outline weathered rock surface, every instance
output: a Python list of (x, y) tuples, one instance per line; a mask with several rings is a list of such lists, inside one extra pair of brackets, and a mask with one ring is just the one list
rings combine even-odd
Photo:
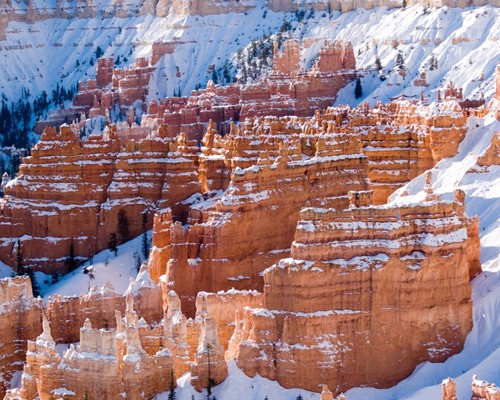
[[(27, 359), (22, 380), (22, 388), (11, 393), (12, 398), (33, 399), (39, 396), (43, 399), (57, 399), (62, 397), (66, 399), (77, 399), (86, 398), (99, 399), (103, 398), (120, 399), (124, 393), (131, 398), (151, 398), (155, 395), (168, 389), (171, 381), (171, 371), (173, 371), (172, 357), (169, 349), (161, 346), (161, 341), (152, 348), (149, 336), (153, 331), (144, 321), (139, 319), (133, 308), (133, 299), (131, 295), (127, 297), (127, 305), (124, 319), (121, 318), (121, 313), (117, 311), (116, 329), (100, 329), (92, 328), (91, 322), (87, 319), (80, 331), (79, 345), (75, 347), (72, 343), (62, 356), (56, 353), (54, 340), (51, 335), (48, 320), (44, 319), (43, 332), (34, 343), (29, 341)], [(149, 346), (148, 351), (142, 346)]]
[[(368, 188), (365, 158), (361, 152), (361, 145), (357, 136), (346, 134), (337, 134), (332, 124), (327, 124), (323, 127), (314, 127), (309, 124), (303, 125), (293, 118), (256, 120), (239, 128), (233, 126), (232, 133), (224, 138), (218, 138), (218, 145), (223, 148), (224, 166), (217, 163), (219, 150), (202, 149), (204, 157), (200, 159), (200, 170), (204, 174), (201, 179), (209, 189), (214, 188), (206, 197), (199, 196), (192, 204), (187, 221), (187, 227), (170, 221), (168, 212), (162, 214), (161, 238), (153, 238), (154, 243), (161, 242), (161, 258), (171, 257), (159, 272), (159, 265), (153, 260), (155, 276), (167, 273), (166, 279), (172, 289), (176, 291), (182, 300), (183, 311), (194, 316), (194, 301), (199, 290), (214, 292), (232, 289), (262, 289), (262, 279), (259, 274), (267, 267), (288, 253), (300, 209), (307, 201), (312, 205), (343, 208), (348, 205), (347, 194), (348, 190), (363, 190)], [(232, 171), (229, 185), (223, 193), (223, 182), (216, 179), (217, 169)], [(204, 143), (210, 145), (211, 139), (205, 136)], [(190, 282), (197, 282), (196, 288)]]
[(494, 384), (489, 383), (480, 379), (474, 374), (472, 382), (472, 395), (471, 400), (496, 400), (500, 399), (500, 389)]
[(10, 388), (10, 380), (15, 372), (22, 370), (27, 347), (27, 341), (35, 339), (41, 332), (41, 320), (42, 306), (41, 301), (33, 297), (31, 285), (29, 278), (25, 277), (17, 277), (15, 278), (8, 278), (0, 280), (0, 397), (4, 397), (6, 389)]
[(201, 316), (202, 321), (200, 338), (194, 362), (191, 366), (191, 383), (197, 391), (201, 391), (202, 388), (214, 386), (222, 382), (228, 375), (228, 369), (224, 357), (224, 350), (219, 340), (216, 323), (207, 313)]
[(200, 189), (194, 162), (190, 159), (183, 157), (182, 148), (170, 151), (172, 139), (158, 137), (137, 142), (119, 140), (113, 127), (102, 137), (91, 137), (83, 142), (69, 126), (63, 126), (59, 135), (54, 129), (47, 129), (29, 157), (24, 160), (18, 178), (9, 182), (5, 189), (5, 196), (0, 203), (0, 260), (14, 266), (13, 252), (16, 239), (20, 238), (25, 264), (49, 273), (68, 269), (67, 260), (73, 246), (74, 256), (78, 259), (90, 257), (107, 247), (111, 233), (118, 233), (118, 215), (122, 209), (128, 222), (129, 239), (136, 236), (152, 225), (152, 218), (148, 217), (144, 227), (142, 212), (151, 215), (154, 208), (170, 206), (181, 214), (182, 205), (175, 205)]
[(469, 270), (477, 267), (467, 254), (471, 241), (467, 227), (474, 221), (464, 214), (464, 205), (459, 201), (455, 203), (432, 202), (405, 206), (354, 207), (343, 211), (320, 208), (307, 208), (302, 210), (291, 252), (291, 258), (283, 259), (264, 273), (264, 308), (245, 311), (237, 363), (249, 375), (259, 374), (277, 380), (286, 387), (301, 387), (317, 391), (318, 385), (326, 382), (337, 393), (350, 387), (364, 385), (380, 387), (390, 386), (410, 374), (417, 364), (426, 360), (438, 362), (461, 349), (472, 324), (469, 277)]

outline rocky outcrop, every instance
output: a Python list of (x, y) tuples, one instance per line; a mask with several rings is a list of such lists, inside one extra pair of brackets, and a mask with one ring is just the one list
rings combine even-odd
[(211, 293), (203, 292), (198, 293), (196, 300), (196, 316), (202, 319), (204, 315), (209, 315), (216, 322), (218, 333), (218, 337), (223, 348), (227, 350), (229, 342), (235, 330), (235, 322), (236, 316), (242, 314), (245, 307), (258, 308), (262, 307), (262, 293), (255, 291), (238, 291), (233, 289), (226, 292)]
[(27, 346), (27, 341), (35, 339), (41, 332), (41, 314), (42, 306), (41, 301), (33, 297), (30, 279), (26, 277), (17, 277), (15, 278), (8, 278), (0, 280), (0, 383), (0, 397), (4, 397), (6, 389), (10, 388), (10, 381), (14, 373), (21, 370), (24, 363)]
[(478, 157), (477, 162), (477, 166), (485, 168), (492, 165), (500, 165), (500, 132), (496, 132), (492, 137), (491, 142), (483, 154)]
[(228, 370), (227, 365), (224, 359), (224, 350), (219, 340), (217, 329), (217, 325), (213, 319), (207, 314), (202, 316), (201, 332), (198, 346), (194, 361), (191, 367), (191, 383), (197, 391), (201, 391), (203, 388), (215, 386), (225, 380), (228, 375)]
[[(19, 237), (25, 264), (49, 273), (68, 269), (68, 258), (72, 249), (76, 261), (92, 256), (108, 246), (111, 233), (119, 234), (118, 213), (123, 223), (128, 226), (128, 235), (117, 239), (123, 241), (138, 235), (152, 225), (152, 208), (172, 206), (175, 212), (182, 214), (182, 205), (176, 204), (200, 190), (194, 162), (190, 159), (183, 157), (183, 149), (172, 143), (172, 139), (157, 137), (140, 141), (123, 141), (118, 138), (113, 126), (101, 137), (92, 136), (83, 142), (69, 126), (62, 126), (59, 134), (53, 129), (46, 129), (40, 141), (33, 149), (30, 157), (24, 159), (18, 178), (9, 182), (5, 189), (5, 196), (0, 203), (0, 260), (14, 266), (13, 251), (15, 242)], [(146, 212), (146, 221), (142, 216)]]
[[(216, 187), (204, 197), (199, 196), (191, 205), (186, 226), (169, 221), (168, 211), (163, 214), (161, 227), (163, 239), (153, 237), (155, 243), (169, 237), (170, 243), (162, 242), (162, 257), (170, 256), (168, 263), (153, 276), (167, 273), (166, 280), (182, 299), (183, 310), (189, 315), (194, 316), (194, 301), (199, 291), (216, 292), (220, 290), (239, 289), (262, 289), (261, 271), (288, 253), (300, 209), (307, 202), (313, 205), (343, 208), (348, 205), (347, 192), (351, 190), (363, 190), (368, 188), (366, 177), (366, 163), (357, 137), (349, 134), (336, 134), (333, 123), (318, 127), (308, 123), (301, 127), (299, 121), (291, 118), (257, 120), (238, 128), (234, 126), (230, 135), (217, 140), (225, 155), (224, 168), (217, 163), (219, 150), (204, 150), (205, 157), (200, 159), (200, 169), (206, 177), (201, 179), (210, 190), (213, 183)], [(218, 173), (213, 167), (232, 171), (231, 180), (225, 192), (215, 190), (221, 182), (214, 178)], [(203, 142), (210, 146), (211, 139), (207, 136)], [(151, 263), (157, 268), (158, 264), (152, 259)]]
[[(129, 139), (147, 136), (151, 131), (155, 132), (163, 125), (169, 125), (169, 136), (173, 137), (182, 132), (192, 139), (201, 139), (210, 120), (214, 121), (220, 133), (228, 131), (230, 121), (244, 121), (247, 117), (292, 115), (309, 116), (318, 108), (325, 108), (334, 102), (339, 90), (354, 78), (355, 60), (352, 44), (325, 40), (317, 61), (313, 68), (306, 70), (300, 67), (301, 45), (296, 39), (285, 42), (282, 55), (276, 49), (273, 69), (270, 76), (258, 83), (244, 85), (237, 83), (222, 87), (216, 86), (210, 81), (206, 89), (195, 91), (188, 97), (155, 99), (146, 107), (146, 97), (148, 93), (148, 84), (155, 64), (161, 55), (168, 52), (173, 44), (158, 44), (154, 47), (151, 62), (145, 59), (138, 59), (133, 67), (122, 69), (115, 69), (113, 59), (99, 59), (96, 79), (79, 83), (79, 91), (73, 102), (71, 118), (79, 114), (89, 117), (103, 116), (108, 119), (117, 103), (121, 107), (122, 113), (129, 116), (127, 123), (117, 124), (119, 134)], [(46, 125), (55, 126), (67, 119), (69, 110), (53, 116), (47, 121), (42, 121), (34, 128), (39, 133)], [(142, 104), (141, 115), (134, 115), (134, 110), (138, 107), (129, 107), (138, 102)]]
[(124, 319), (121, 318), (121, 313), (117, 311), (116, 329), (94, 329), (88, 318), (80, 330), (79, 346), (71, 344), (69, 348), (62, 356), (56, 353), (54, 340), (51, 335), (48, 319), (44, 319), (43, 332), (34, 342), (29, 342), (27, 360), (24, 370), (21, 389), (11, 392), (10, 398), (33, 399), (39, 396), (44, 399), (57, 399), (62, 397), (66, 399), (96, 398), (120, 398), (124, 393), (131, 398), (150, 398), (170, 387), (173, 367), (170, 351), (159, 344), (147, 352), (143, 346), (151, 343), (147, 340), (151, 330), (137, 315), (133, 309), (133, 300), (131, 294), (127, 299), (127, 305)]
[(237, 363), (249, 376), (257, 374), (277, 380), (285, 387), (300, 387), (315, 391), (321, 383), (328, 382), (336, 393), (360, 385), (387, 387), (408, 376), (419, 363), (426, 360), (439, 362), (461, 349), (472, 324), (469, 277), (469, 270), (477, 267), (467, 254), (471, 240), (467, 228), (473, 221), (464, 214), (461, 192), (457, 192), (457, 203), (432, 202), (402, 206), (354, 207), (343, 211), (321, 208), (307, 208), (302, 211), (289, 258), (283, 259), (264, 272), (264, 308), (245, 311), (241, 331), (237, 333), (241, 338)]
[(444, 380), (443, 380), (441, 386), (442, 384), (442, 400), (457, 400), (456, 393), (456, 385), (455, 380), (451, 379), (452, 378), (448, 378)]
[(472, 395), (471, 400), (500, 400), (500, 389), (494, 384), (489, 383), (480, 379), (474, 374), (472, 382)]
[(94, 328), (99, 329), (112, 329), (116, 328), (115, 311), (119, 311), (123, 313), (125, 309), (125, 299), (113, 289), (112, 285), (109, 282), (101, 288), (92, 287), (87, 294), (80, 296), (56, 296), (47, 303), (46, 310), (47, 316), (50, 321), (51, 331), (51, 335), (56, 343), (74, 343), (78, 342), (80, 335), (80, 329), (88, 319)]
[(129, 287), (124, 295), (117, 293), (109, 281), (102, 288), (91, 287), (88, 293), (78, 296), (56, 296), (48, 301), (44, 308), (50, 321), (51, 329), (51, 334), (56, 343), (73, 343), (78, 342), (81, 327), (87, 319), (95, 329), (116, 329), (116, 312), (125, 313), (125, 296), (130, 295), (134, 298), (135, 308), (141, 317), (149, 324), (161, 321), (163, 317), (162, 302), (162, 292), (160, 286), (151, 280), (145, 264), (135, 280), (131, 280)]
[[(444, 157), (450, 157), (456, 154), (458, 146), (464, 137), (467, 130), (467, 114), (460, 106), (456, 98), (452, 97), (447, 100), (436, 103), (430, 106), (420, 102), (396, 101), (384, 105), (380, 104), (373, 108), (365, 105), (351, 111), (348, 117), (348, 122), (346, 128), (349, 132), (358, 132), (363, 142), (364, 152), (368, 159), (369, 176), (374, 192), (374, 203), (383, 204), (394, 190), (432, 167)], [(325, 119), (332, 119), (326, 112)]]

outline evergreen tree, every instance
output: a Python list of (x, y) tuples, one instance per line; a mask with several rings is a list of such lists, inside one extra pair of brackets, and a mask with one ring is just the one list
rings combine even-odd
[(435, 55), (433, 54), (432, 53), (431, 58), (429, 64), (429, 70), (433, 71), (438, 69), (438, 61)]
[(65, 261), (66, 266), (68, 273), (73, 271), (77, 268), (78, 264), (74, 253), (74, 247), (73, 240), (71, 240), (69, 252), (69, 254)]
[(18, 239), (17, 242), (16, 254), (17, 274), (19, 276), (24, 276), (26, 273), (26, 268), (24, 267), (24, 263), (21, 245), (20, 239)]
[(128, 218), (126, 212), (123, 208), (121, 208), (118, 213), (118, 218), (117, 231), (119, 242), (119, 244), (122, 244), (129, 240), (129, 223)]
[(98, 59), (102, 57), (104, 53), (101, 47), (99, 45), (96, 49), (95, 54), (96, 59)]
[(175, 378), (173, 369), (171, 366), (170, 382), (169, 386), (170, 392), (169, 390), (168, 400), (174, 400), (176, 399), (175, 386)]
[(60, 278), (60, 275), (58, 271), (54, 271), (51, 276), (51, 283), (52, 285), (58, 282)]
[(376, 69), (379, 71), (381, 71), (383, 68), (379, 57), (377, 55), (375, 62)]
[(146, 212), (144, 212), (142, 218), (142, 228), (144, 232), (142, 236), (142, 251), (144, 259), (147, 260), (149, 256), (150, 247), (147, 232), (147, 220), (148, 218)]
[(216, 384), (216, 380), (212, 378), (211, 373), (211, 369), (210, 352), (212, 348), (211, 344), (206, 344), (205, 348), (207, 355), (208, 379), (207, 377), (207, 399), (210, 400), (210, 396), (212, 395), (212, 389)]
[(396, 68), (400, 71), (404, 70), (405, 68), (405, 66), (403, 56), (401, 50), (398, 50), (396, 57), (395, 64)]
[(117, 246), (118, 242), (116, 233), (112, 232), (110, 235), (108, 243), (108, 249), (114, 253), (115, 257), (117, 256), (117, 252), (118, 252)]
[(358, 77), (356, 81), (356, 85), (354, 91), (354, 95), (356, 99), (362, 98), (363, 94), (360, 78)]
[(214, 69), (212, 73), (212, 80), (214, 84), (218, 84), (218, 75), (216, 70)]
[(29, 278), (31, 282), (33, 295), (34, 297), (38, 297), (40, 294), (40, 287), (37, 281), (33, 271), (30, 266), (29, 268), (28, 266), (26, 273), (26, 274)]

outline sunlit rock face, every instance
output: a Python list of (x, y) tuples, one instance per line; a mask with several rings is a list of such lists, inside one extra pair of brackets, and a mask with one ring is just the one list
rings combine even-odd
[(360, 385), (387, 387), (408, 376), (419, 363), (426, 361), (440, 362), (462, 348), (465, 338), (472, 326), (472, 311), (469, 270), (477, 268), (477, 261), (469, 257), (468, 252), (476, 244), (468, 227), (476, 221), (465, 215), (459, 191), (456, 202), (448, 203), (435, 200), (406, 206), (367, 206), (371, 193), (351, 193), (351, 207), (343, 211), (320, 208), (306, 208), (301, 211), (290, 258), (283, 259), (265, 271), (263, 308), (247, 309), (238, 335), (241, 341), (237, 357), (238, 365), (249, 375), (259, 374), (277, 380), (286, 387), (301, 387), (317, 391), (318, 385), (326, 382), (335, 393)]

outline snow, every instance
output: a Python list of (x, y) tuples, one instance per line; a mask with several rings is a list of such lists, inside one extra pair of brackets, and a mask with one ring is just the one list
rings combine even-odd
[[(154, 42), (176, 42), (174, 53), (161, 57), (150, 83), (150, 97), (171, 96), (179, 87), (183, 94), (189, 94), (197, 84), (205, 85), (210, 78), (209, 65), (220, 68), (253, 40), (259, 39), (270, 32), (276, 32), (286, 18), (296, 29), (289, 32), (290, 37), (306, 39), (311, 38), (349, 40), (353, 43), (358, 68), (366, 70), (362, 83), (364, 95), (361, 99), (354, 99), (354, 83), (350, 84), (340, 93), (337, 103), (355, 105), (367, 99), (372, 104), (402, 95), (418, 97), (421, 89), (434, 100), (438, 88), (451, 80), (463, 87), (465, 96), (478, 97), (482, 91), (488, 99), (494, 93), (494, 74), (496, 63), (500, 58), (497, 39), (500, 35), (500, 9), (491, 6), (431, 9), (416, 5), (401, 9), (388, 9), (384, 7), (371, 10), (360, 9), (342, 14), (336, 11), (330, 16), (317, 12), (314, 18), (306, 18), (298, 25), (292, 13), (277, 13), (267, 10), (266, 17), (262, 18), (264, 0), (255, 0), (257, 6), (246, 13), (230, 13), (221, 15), (180, 17), (172, 14), (164, 18), (147, 15), (127, 18), (65, 19), (50, 19), (34, 23), (10, 22), (7, 28), (6, 39), (0, 43), (0, 91), (11, 100), (16, 100), (27, 81), (32, 95), (38, 95), (43, 89), (49, 94), (60, 79), (66, 88), (75, 85), (78, 81), (95, 77), (96, 62), (92, 67), (89, 62), (98, 45), (104, 50), (104, 57), (112, 56), (129, 59), (118, 67), (130, 65), (136, 57), (149, 57)], [(405, 79), (392, 72), (398, 49), (402, 51), (408, 73)], [(302, 52), (302, 64), (307, 67), (319, 52), (319, 45), (315, 44)], [(389, 79), (382, 82), (374, 68), (377, 53)], [(412, 83), (421, 71), (427, 71), (428, 87), (415, 87)], [(429, 71), (428, 65), (432, 54), (438, 59), (438, 70)], [(469, 42), (453, 44), (453, 40), (462, 37), (471, 38)], [(390, 39), (402, 41), (396, 49)], [(479, 79), (484, 72), (484, 81)]]
[[(500, 166), (489, 166), (485, 172), (473, 172), (477, 159), (489, 145), (493, 134), (500, 130), (500, 123), (490, 114), (477, 128), (474, 117), (470, 122), (470, 129), (460, 145), (458, 154), (454, 157), (442, 160), (432, 170), (434, 191), (445, 199), (452, 200), (454, 188), (461, 188), (466, 194), (466, 210), (469, 215), (478, 215), (480, 221), (481, 259), (483, 272), (472, 281), (473, 318), (474, 326), (465, 343), (464, 350), (458, 354), (451, 357), (443, 363), (424, 363), (418, 366), (412, 375), (395, 386), (388, 389), (360, 388), (352, 389), (345, 394), (349, 400), (384, 400), (389, 399), (416, 400), (439, 399), (441, 395), (441, 381), (449, 377), (456, 379), (458, 400), (471, 398), (471, 384), (473, 375), (478, 375), (481, 379), (498, 384), (500, 379), (500, 317), (500, 240)], [(425, 176), (421, 175), (396, 192), (389, 200), (394, 204), (404, 204), (423, 200), (422, 189), (425, 183)], [(406, 190), (409, 196), (400, 196)]]
[[(258, 375), (252, 378), (244, 374), (236, 365), (234, 361), (228, 362), (229, 378), (211, 390), (214, 396), (219, 400), (234, 400), (235, 397), (246, 400), (263, 400), (267, 395), (270, 400), (287, 400), (296, 399), (300, 394), (306, 400), (319, 400), (321, 395), (301, 389), (285, 389), (276, 382), (263, 378)], [(200, 400), (206, 398), (206, 389), (201, 394), (196, 392), (190, 383), (191, 374), (187, 373), (177, 380), (178, 386), (176, 390), (176, 398), (189, 400), (193, 394), (196, 400)], [(168, 391), (156, 396), (154, 400), (168, 400)]]
[[(62, 277), (56, 284), (42, 288), (41, 292), (46, 301), (49, 296), (60, 295), (73, 296), (87, 293), (92, 286), (102, 287), (109, 281), (117, 292), (123, 294), (127, 290), (131, 278), (135, 280), (138, 273), (135, 258), (142, 253), (142, 235), (125, 243), (118, 247), (117, 257), (109, 250), (104, 250), (93, 257), (92, 261), (85, 263), (74, 271)], [(143, 273), (142, 274), (131, 290), (135, 291), (145, 286), (150, 286), (154, 283), (150, 280), (149, 274)], [(94, 279), (90, 279), (90, 274), (84, 274), (84, 268), (93, 272)], [(148, 231), (148, 238), (151, 239), (152, 231)]]
[(15, 271), (10, 267), (1, 261), (0, 262), (0, 279), (1, 279), (15, 275)]

